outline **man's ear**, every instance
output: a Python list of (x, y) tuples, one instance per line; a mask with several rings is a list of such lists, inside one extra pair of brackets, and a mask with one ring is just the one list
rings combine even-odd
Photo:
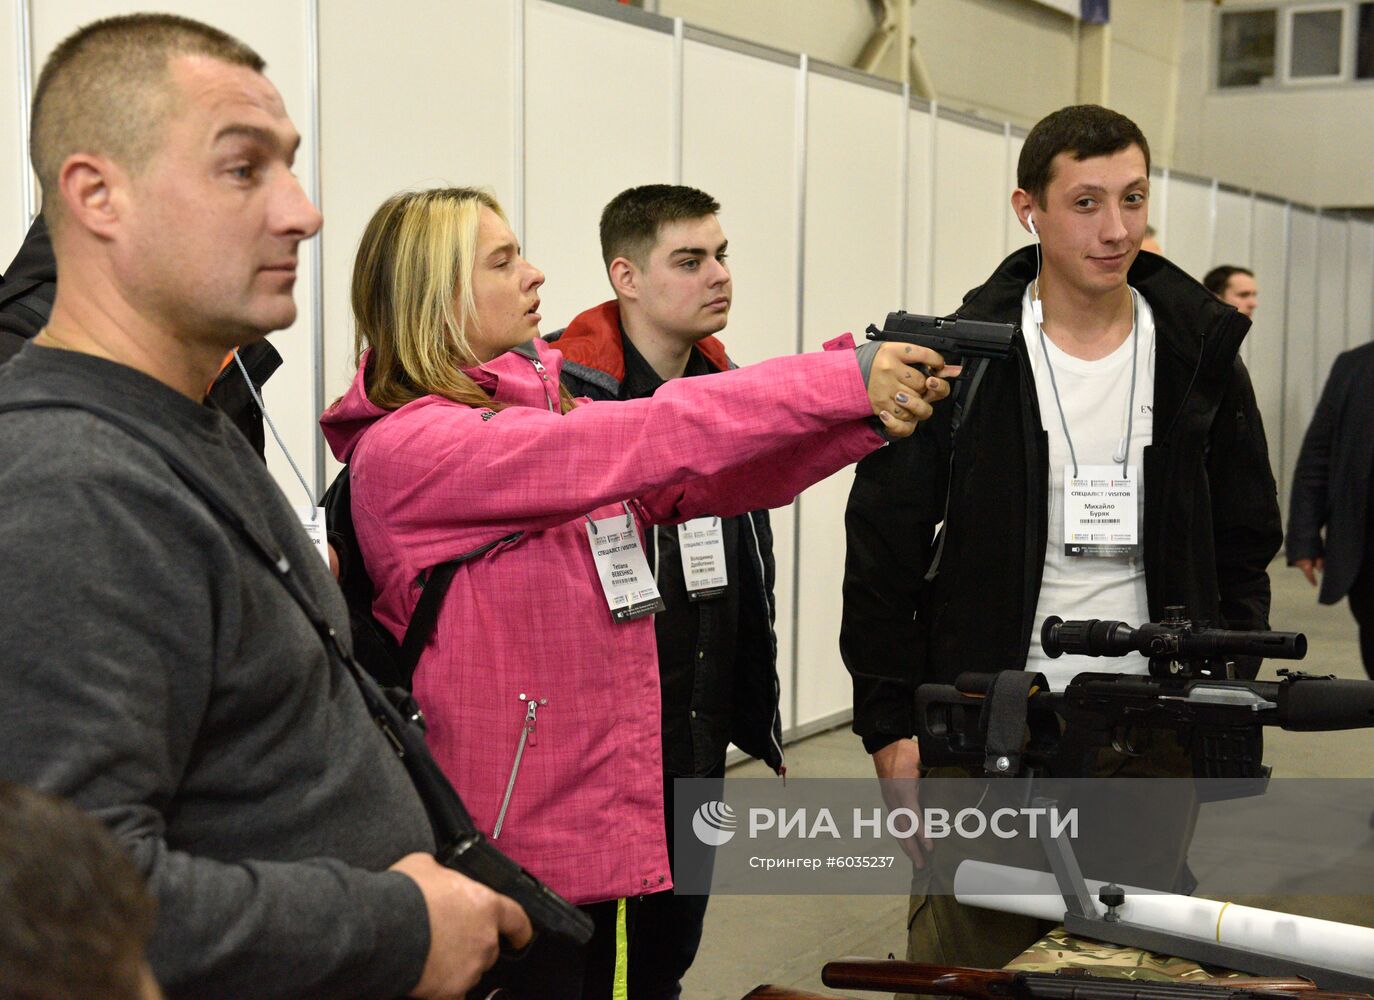
[(1027, 218), (1035, 212), (1034, 198), (1030, 193), (1018, 187), (1012, 194), (1010, 200), (1012, 208), (1023, 228), (1030, 232), (1030, 226)]
[(111, 239), (120, 220), (120, 200), (115, 194), (127, 181), (127, 175), (112, 161), (105, 157), (91, 154), (73, 154), (63, 163), (58, 174), (59, 191), (70, 221), (101, 238)]
[(608, 272), (611, 284), (616, 295), (633, 301), (639, 297), (639, 271), (635, 264), (625, 257), (616, 257), (609, 265)]

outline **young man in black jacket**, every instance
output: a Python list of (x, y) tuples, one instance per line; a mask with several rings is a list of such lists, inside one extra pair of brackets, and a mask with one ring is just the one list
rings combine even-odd
[[(1145, 672), (1143, 657), (1107, 662), (1069, 656), (1049, 661), (1039, 648), (1039, 628), (1045, 617), (1158, 620), (1166, 606), (1181, 605), (1192, 619), (1237, 628), (1266, 628), (1270, 596), (1266, 567), (1281, 542), (1276, 492), (1252, 387), (1237, 352), (1250, 322), (1167, 260), (1139, 250), (1148, 217), (1149, 150), (1140, 129), (1118, 113), (1081, 105), (1052, 113), (1032, 130), (1021, 153), (1012, 207), (1040, 245), (1015, 252), (956, 311), (960, 317), (1019, 325), (1013, 356), (969, 372), (954, 407), (944, 408), (919, 433), (860, 462), (846, 517), (848, 543), (841, 648), (855, 687), (855, 727), (882, 778), (915, 780), (922, 765), (913, 720), (913, 691), (923, 682), (951, 682), (961, 672), (1033, 669), (1057, 689), (1088, 668)], [(1033, 941), (1040, 928), (1020, 918), (961, 908), (948, 896), (912, 897), (911, 948), (920, 960), (999, 966)], [(1082, 503), (1074, 482), (1108, 478), (1123, 486), (1108, 514)]]
[[(666, 608), (655, 617), (661, 682), (666, 833), (675, 879), (684, 859), (673, 847), (673, 779), (723, 777), (727, 746), (732, 742), (782, 773), (773, 590), (775, 569), (767, 511), (727, 518), (704, 518), (679, 526), (661, 526), (652, 533), (649, 556)], [(566, 329), (550, 337), (564, 355), (563, 383), (576, 396), (607, 400), (647, 397), (672, 378), (705, 375), (733, 367), (715, 334), (726, 326), (733, 291), (717, 202), (704, 192), (682, 185), (649, 185), (622, 191), (603, 210), (600, 228), (602, 253), (616, 298), (578, 315)], [(699, 945), (707, 897), (657, 893), (641, 899), (630, 944), (629, 993), (631, 1000), (676, 998)], [(689, 580), (684, 568), (686, 549), (695, 568)]]

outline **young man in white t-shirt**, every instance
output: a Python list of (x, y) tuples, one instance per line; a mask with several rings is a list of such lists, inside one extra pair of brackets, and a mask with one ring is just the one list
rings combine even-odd
[[(841, 648), (855, 685), (855, 732), (862, 737), (880, 778), (916, 779), (922, 762), (914, 733), (913, 690), (923, 682), (951, 683), (963, 671), (1035, 670), (1058, 689), (1083, 669), (1146, 671), (1145, 659), (1044, 658), (1038, 634), (1045, 617), (1121, 619), (1133, 625), (1160, 618), (1166, 606), (1181, 605), (1193, 619), (1234, 628), (1267, 628), (1269, 589), (1266, 567), (1281, 544), (1279, 513), (1262, 425), (1247, 374), (1237, 354), (1249, 321), (1164, 258), (1139, 251), (1149, 219), (1149, 145), (1134, 122), (1108, 109), (1087, 105), (1064, 108), (1036, 124), (1023, 146), (1011, 208), (1038, 243), (1013, 253), (956, 311), (965, 318), (1019, 325), (1012, 358), (973, 370), (955, 402), (912, 438), (876, 453), (859, 465), (846, 519), (848, 541)], [(912, 897), (911, 957), (946, 964), (1000, 966), (1039, 936), (1033, 921), (955, 906), (947, 896)]]

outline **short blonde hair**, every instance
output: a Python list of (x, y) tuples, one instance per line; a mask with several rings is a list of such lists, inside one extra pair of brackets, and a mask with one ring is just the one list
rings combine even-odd
[(136, 14), (95, 21), (63, 40), (46, 60), (36, 87), (31, 116), (30, 158), (43, 190), (43, 210), (50, 223), (61, 213), (58, 185), (61, 166), (72, 154), (85, 153), (107, 156), (136, 175), (159, 147), (163, 125), (177, 97), (170, 83), (169, 63), (177, 56), (200, 55), (263, 72), (266, 63), (254, 50), (226, 33), (199, 22), (168, 14)]
[[(500, 409), (461, 369), (479, 363), (468, 336), (476, 317), (472, 281), (482, 209), (489, 209), (505, 222), (506, 217), (494, 196), (480, 188), (436, 188), (394, 195), (379, 207), (365, 229), (354, 264), (351, 295), (357, 360), (371, 348), (366, 391), (374, 405), (393, 410), (425, 395), (438, 395), (470, 406)], [(571, 397), (564, 396), (564, 410), (571, 408)]]

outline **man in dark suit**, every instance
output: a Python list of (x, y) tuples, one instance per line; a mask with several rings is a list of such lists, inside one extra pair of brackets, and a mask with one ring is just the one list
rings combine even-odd
[(1374, 679), (1374, 504), (1370, 504), (1370, 481), (1374, 463), (1374, 342), (1343, 353), (1336, 359), (1305, 437), (1294, 475), (1286, 543), (1287, 563), (1300, 568), (1314, 587), (1320, 585), (1319, 601), (1332, 605), (1346, 595), (1359, 627), (1361, 654), (1366, 671)]

